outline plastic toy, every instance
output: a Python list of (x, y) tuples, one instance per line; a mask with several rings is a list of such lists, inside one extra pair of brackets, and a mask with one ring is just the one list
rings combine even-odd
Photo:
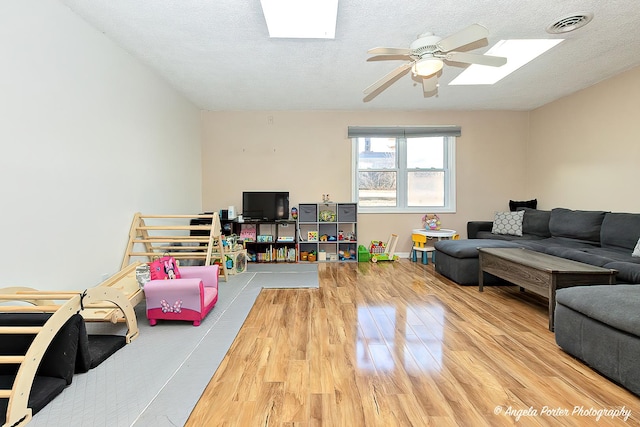
[(398, 256), (394, 254), (398, 239), (398, 234), (391, 234), (386, 245), (383, 241), (372, 241), (370, 248), (371, 255), (370, 262), (376, 263), (379, 261), (394, 261), (398, 259)]
[(438, 216), (435, 214), (427, 214), (422, 217), (422, 221), (426, 229), (431, 230), (439, 230), (441, 227), (441, 223)]

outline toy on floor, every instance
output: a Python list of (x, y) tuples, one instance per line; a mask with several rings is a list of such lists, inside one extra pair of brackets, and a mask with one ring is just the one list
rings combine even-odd
[(398, 259), (398, 256), (394, 254), (398, 239), (398, 234), (391, 234), (387, 243), (380, 241), (371, 241), (370, 251), (371, 255), (370, 261), (375, 263), (379, 261), (394, 261)]

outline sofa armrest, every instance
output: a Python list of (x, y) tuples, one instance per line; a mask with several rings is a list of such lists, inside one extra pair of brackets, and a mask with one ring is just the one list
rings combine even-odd
[(166, 304), (181, 308), (186, 308), (200, 312), (204, 304), (204, 287), (201, 279), (179, 278), (181, 279), (163, 280), (150, 280), (144, 287), (147, 309), (154, 308), (159, 308)]
[(208, 266), (194, 266), (184, 267), (180, 268), (180, 273), (182, 278), (197, 279), (201, 279), (205, 287), (213, 287), (218, 288), (219, 265), (210, 265)]
[(467, 235), (468, 239), (475, 239), (479, 231), (492, 231), (493, 221), (469, 221), (467, 224)]

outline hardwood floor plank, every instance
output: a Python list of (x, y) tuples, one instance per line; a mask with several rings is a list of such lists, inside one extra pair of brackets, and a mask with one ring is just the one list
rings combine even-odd
[[(511, 286), (487, 286), (482, 294), (474, 287), (458, 286), (435, 272), (433, 266), (402, 260), (382, 263), (327, 263), (319, 265), (320, 289), (266, 289), (261, 292), (238, 335), (189, 418), (187, 426), (509, 426), (603, 426), (640, 425), (640, 399), (565, 353), (556, 345), (553, 333), (548, 331), (547, 303), (545, 299)], [(623, 407), (632, 411), (628, 419), (569, 414), (575, 408), (611, 410)]]

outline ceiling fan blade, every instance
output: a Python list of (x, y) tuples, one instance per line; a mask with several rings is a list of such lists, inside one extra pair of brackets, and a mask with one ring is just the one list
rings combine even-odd
[(488, 35), (488, 31), (484, 26), (477, 24), (472, 24), (472, 25), (456, 33), (437, 42), (436, 45), (442, 52), (447, 52), (451, 50), (474, 42), (486, 38)]
[(410, 55), (412, 50), (405, 48), (393, 48), (377, 47), (368, 50), (367, 53), (371, 54), (384, 55)]
[(422, 79), (423, 91), (425, 95), (431, 95), (436, 89), (437, 91), (438, 84), (438, 80), (437, 76), (434, 75), (430, 77)]
[(409, 62), (400, 66), (393, 70), (371, 85), (364, 90), (364, 94), (369, 94), (375, 91), (381, 87), (385, 84), (401, 74), (410, 68), (413, 64), (413, 62)]
[(466, 63), (483, 65), (497, 67), (507, 64), (507, 58), (503, 57), (477, 54), (461, 52), (450, 52), (446, 54), (445, 59), (448, 61)]

